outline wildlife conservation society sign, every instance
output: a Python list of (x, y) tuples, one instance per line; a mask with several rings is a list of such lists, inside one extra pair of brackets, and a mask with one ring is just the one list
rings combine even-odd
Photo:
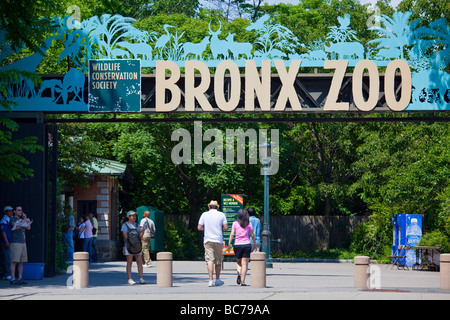
[(141, 71), (140, 60), (136, 59), (127, 60), (123, 59), (105, 60), (89, 60), (89, 76), (88, 74), (89, 83), (88, 104), (90, 112), (141, 112)]

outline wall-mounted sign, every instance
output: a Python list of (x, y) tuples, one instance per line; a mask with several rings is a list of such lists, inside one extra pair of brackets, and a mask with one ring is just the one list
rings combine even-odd
[(140, 60), (123, 60), (119, 59), (111, 60), (101, 59), (103, 60), (89, 60), (88, 88), (88, 104), (90, 112), (141, 112), (141, 71)]

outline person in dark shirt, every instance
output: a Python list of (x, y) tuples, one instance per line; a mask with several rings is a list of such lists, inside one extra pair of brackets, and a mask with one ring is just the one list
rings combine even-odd
[(5, 206), (4, 209), (4, 215), (0, 222), (0, 237), (2, 260), (3, 276), (3, 280), (11, 280), (10, 270), (11, 260), (11, 249), (10, 251), (11, 234), (10, 219), (13, 214), (13, 208), (10, 206)]
[[(14, 216), (10, 218), (11, 234), (11, 264), (10, 269), (11, 273), (11, 277), (10, 284), (27, 284), (22, 280), (23, 264), (24, 262), (28, 262), (25, 233), (25, 230), (31, 230), (30, 220), (28, 219), (23, 211), (22, 206), (16, 206), (14, 210)], [(17, 264), (18, 277), (19, 278), (15, 279), (16, 267)]]

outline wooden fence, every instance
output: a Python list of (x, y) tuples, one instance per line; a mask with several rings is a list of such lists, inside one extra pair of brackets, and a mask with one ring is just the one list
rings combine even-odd
[(307, 252), (315, 249), (338, 248), (345, 248), (349, 246), (351, 241), (352, 236), (357, 227), (369, 219), (365, 217), (333, 216), (327, 221), (324, 216), (272, 216), (270, 219), (270, 228), (272, 240), (280, 239), (280, 242), (271, 242), (271, 251), (280, 251), (284, 252), (297, 251)]
[[(315, 249), (338, 248), (345, 248), (349, 246), (353, 234), (357, 227), (368, 220), (368, 217), (360, 216), (331, 216), (328, 220), (323, 216), (270, 216), (270, 228), (272, 240), (281, 240), (278, 242), (272, 241), (271, 246), (271, 250), (284, 252), (297, 251), (307, 252)], [(188, 225), (188, 217), (181, 215), (165, 215), (165, 222), (180, 222), (187, 227)], [(258, 216), (262, 224), (263, 222), (263, 216)]]

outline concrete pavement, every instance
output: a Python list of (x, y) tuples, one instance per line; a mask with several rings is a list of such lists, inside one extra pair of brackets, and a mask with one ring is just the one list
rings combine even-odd
[[(70, 268), (67, 274), (62, 274), (41, 280), (27, 280), (28, 285), (10, 285), (8, 281), (0, 281), (0, 300), (168, 300), (203, 300), (252, 301), (285, 300), (377, 300), (450, 300), (450, 290), (440, 290), (440, 273), (428, 271), (407, 271), (394, 269), (385, 265), (375, 265), (373, 273), (376, 277), (373, 283), (378, 289), (364, 290), (354, 288), (354, 265), (350, 263), (296, 263), (277, 262), (273, 263), (273, 268), (267, 269), (266, 288), (241, 287), (236, 285), (235, 262), (225, 262), (221, 277), (225, 284), (219, 287), (208, 287), (207, 271), (204, 261), (173, 261), (173, 288), (159, 288), (156, 284), (156, 261), (152, 268), (144, 268), (145, 285), (128, 286), (124, 261), (117, 262), (91, 263), (89, 274), (89, 288), (81, 289), (72, 289), (72, 272)], [(138, 277), (135, 263), (133, 263), (133, 277), (136, 282)], [(251, 264), (246, 283), (251, 284)]]

